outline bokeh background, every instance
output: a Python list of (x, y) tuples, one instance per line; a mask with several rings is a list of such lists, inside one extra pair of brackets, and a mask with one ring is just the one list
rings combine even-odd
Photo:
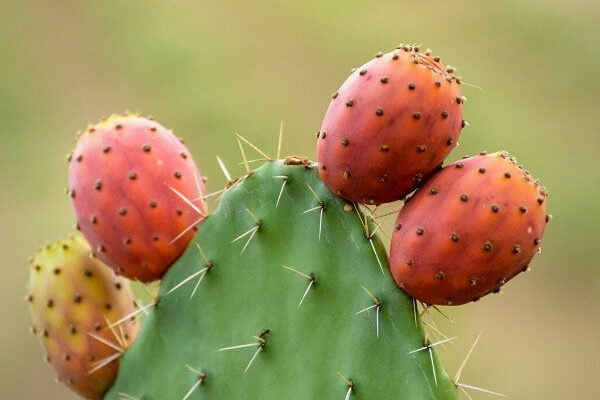
[[(74, 396), (55, 381), (35, 336), (28, 333), (29, 318), (23, 298), (28, 274), (27, 257), (43, 242), (70, 234), (74, 220), (65, 195), (66, 173), (65, 155), (73, 146), (76, 132), (109, 113), (130, 110), (150, 114), (184, 138), (208, 180), (210, 190), (218, 190), (225, 182), (214, 157), (220, 154), (232, 172), (243, 172), (233, 133), (240, 133), (274, 154), (280, 121), (284, 120), (284, 152), (315, 157), (315, 135), (332, 94), (352, 70), (380, 51), (389, 51), (400, 42), (430, 47), (447, 63), (457, 66), (463, 81), (481, 88), (463, 85), (465, 118), (470, 122), (450, 160), (479, 151), (505, 149), (517, 156), (550, 190), (549, 210), (554, 216), (544, 240), (543, 253), (532, 262), (532, 271), (507, 284), (503, 293), (460, 308), (445, 308), (455, 323), (436, 317), (446, 334), (459, 337), (441, 353), (449, 373), (453, 375), (476, 335), (485, 332), (464, 372), (463, 381), (511, 395), (515, 399), (599, 399), (600, 272), (598, 268), (600, 177), (600, 46), (600, 4), (597, 0), (411, 1), (232, 1), (150, 0), (60, 1), (0, 0), (0, 260), (0, 400), (70, 399)], [(473, 393), (473, 399), (493, 398), (489, 395)]]

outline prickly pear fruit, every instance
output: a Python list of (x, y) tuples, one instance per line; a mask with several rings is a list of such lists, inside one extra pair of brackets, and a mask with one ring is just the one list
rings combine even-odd
[(69, 176), (69, 192), (79, 228), (92, 246), (96, 255), (119, 274), (144, 281), (150, 281), (161, 277), (167, 269), (185, 249), (193, 236), (193, 231), (205, 216), (205, 207), (202, 197), (205, 191), (204, 183), (186, 147), (169, 131), (155, 121), (134, 115), (115, 115), (95, 125), (90, 127), (80, 136), (70, 161)]
[(47, 246), (36, 254), (32, 261), (30, 275), (28, 300), (33, 324), (32, 332), (38, 336), (47, 354), (46, 359), (54, 368), (60, 381), (85, 398), (100, 399), (116, 379), (119, 363), (118, 359), (124, 350), (136, 337), (138, 326), (136, 321), (122, 325), (120, 330), (109, 330), (108, 323), (117, 321), (135, 310), (133, 296), (127, 281), (118, 277), (97, 259), (93, 257), (89, 245), (79, 236)]
[(453, 67), (444, 67), (438, 57), (432, 57), (429, 51), (422, 53), (416, 47), (400, 46), (393, 53), (381, 54), (354, 71), (333, 96), (318, 135), (318, 161), (322, 180), (335, 194), (350, 200), (372, 204), (396, 201), (416, 188), (444, 159), (456, 144), (463, 125), (461, 106), (465, 99), (460, 94), (460, 79), (453, 76)]
[(520, 272), (526, 270), (535, 253), (539, 250), (546, 224), (550, 219), (546, 212), (547, 191), (525, 171), (516, 165), (515, 159), (502, 152), (487, 155), (485, 153), (450, 164), (431, 178), (407, 203), (398, 215), (391, 245), (390, 260), (391, 271), (397, 284), (418, 300), (431, 304), (458, 305), (477, 300), (490, 292), (497, 292), (501, 286)]

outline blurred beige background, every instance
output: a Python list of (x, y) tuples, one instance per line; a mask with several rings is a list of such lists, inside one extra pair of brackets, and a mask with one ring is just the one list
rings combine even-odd
[[(0, 253), (3, 277), (0, 281), (0, 400), (69, 399), (74, 396), (57, 383), (35, 338), (28, 333), (29, 319), (23, 299), (28, 255), (47, 240), (63, 237), (71, 232), (73, 219), (64, 191), (67, 176), (64, 156), (73, 146), (75, 133), (100, 117), (127, 109), (152, 115), (185, 139), (214, 191), (225, 183), (214, 156), (219, 154), (233, 172), (242, 172), (233, 134), (237, 131), (273, 154), (280, 121), (284, 121), (284, 152), (315, 156), (314, 133), (318, 128), (331, 95), (353, 68), (402, 41), (430, 47), (446, 62), (457, 66), (464, 82), (480, 86), (481, 90), (463, 84), (465, 117), (470, 123), (451, 159), (485, 150), (509, 149), (550, 189), (549, 210), (555, 216), (544, 239), (543, 253), (532, 263), (532, 271), (508, 284), (502, 295), (490, 296), (475, 304), (445, 309), (456, 322), (452, 325), (437, 317), (447, 334), (459, 338), (442, 353), (448, 372), (453, 375), (478, 332), (485, 331), (463, 375), (463, 381), (511, 395), (515, 399), (600, 399), (599, 327), (600, 272), (598, 266), (600, 178), (600, 45), (600, 4), (597, 0), (411, 1), (194, 1), (188, 0), (62, 1), (0, 0)], [(489, 399), (490, 395), (474, 393), (473, 399)]]

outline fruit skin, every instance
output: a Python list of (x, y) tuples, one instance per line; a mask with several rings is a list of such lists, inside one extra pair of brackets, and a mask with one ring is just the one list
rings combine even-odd
[(516, 165), (516, 160), (502, 151), (463, 159), (447, 166), (431, 178), (407, 203), (399, 213), (392, 238), (390, 256), (391, 271), (397, 284), (415, 298), (428, 304), (449, 305), (458, 305), (477, 300), (490, 292), (497, 292), (502, 285), (520, 272), (526, 270), (535, 253), (539, 250), (546, 224), (550, 218), (546, 214), (547, 192), (528, 173)]
[[(54, 368), (60, 381), (85, 398), (100, 399), (116, 378), (119, 366), (118, 359), (93, 372), (89, 373), (98, 362), (116, 353), (116, 350), (91, 337), (89, 332), (115, 344), (119, 343), (107, 325), (106, 320), (114, 322), (135, 310), (133, 296), (127, 281), (114, 275), (112, 271), (91, 255), (90, 247), (80, 235), (63, 241), (59, 241), (40, 250), (32, 260), (30, 270), (29, 292), (26, 298), (28, 302), (32, 319), (32, 332), (37, 335), (46, 351), (46, 359)], [(138, 330), (138, 325), (136, 321), (122, 325), (123, 347), (127, 347), (135, 338)]]
[[(161, 283), (159, 306), (151, 310), (134, 345), (125, 354), (117, 380), (105, 400), (121, 400), (120, 392), (138, 399), (181, 399), (197, 384), (189, 399), (210, 399), (278, 400), (344, 399), (349, 388), (337, 372), (355, 381), (356, 389), (350, 396), (350, 400), (389, 399), (454, 400), (458, 398), (457, 390), (444, 371), (433, 348), (433, 357), (438, 383), (434, 380), (429, 352), (408, 353), (423, 346), (424, 334), (420, 320), (414, 317), (412, 300), (395, 285), (387, 266), (385, 249), (376, 234), (373, 244), (382, 263), (383, 275), (360, 220), (352, 206), (330, 192), (320, 181), (316, 169), (303, 165), (298, 157), (290, 161), (301, 165), (285, 165), (278, 161), (269, 162), (229, 188), (214, 213), (203, 223), (189, 248), (169, 270)], [(219, 352), (224, 347), (256, 342), (256, 338), (264, 329), (270, 329), (265, 346), (248, 370), (244, 371), (259, 346)], [(207, 265), (195, 243), (201, 247), (212, 266), (190, 300), (198, 275), (170, 293), (172, 289)], [(360, 285), (364, 286), (382, 301), (379, 312), (380, 334), (376, 336), (376, 310), (355, 314), (374, 303)], [(246, 208), (262, 223), (243, 253), (249, 235), (233, 243), (233, 239), (258, 225)], [(320, 205), (306, 184), (314, 190), (324, 205), (321, 237), (319, 241), (320, 211), (302, 212)], [(299, 308), (299, 303), (310, 282), (307, 278), (281, 266), (287, 265), (315, 278), (315, 282)], [(206, 381), (199, 385), (199, 375), (187, 369), (186, 364), (206, 374)], [(288, 176), (280, 201), (276, 204), (283, 182), (282, 176)]]
[(335, 194), (350, 200), (371, 204), (385, 203), (398, 200), (414, 190), (445, 158), (456, 145), (464, 123), (461, 110), (464, 99), (460, 94), (460, 78), (454, 77), (452, 67), (444, 67), (437, 57), (432, 57), (429, 52), (421, 53), (414, 47), (402, 46), (393, 52), (385, 54), (379, 53), (376, 58), (357, 68), (334, 94), (318, 134), (317, 152), (321, 179)]
[[(193, 236), (193, 231), (189, 229), (183, 236), (172, 242), (181, 233), (201, 222), (205, 213), (204, 201), (200, 200), (205, 192), (204, 182), (185, 146), (169, 131), (155, 121), (134, 115), (115, 115), (89, 128), (78, 138), (76, 147), (70, 160), (69, 173), (69, 193), (79, 228), (91, 245), (98, 257), (118, 274), (145, 282), (158, 279), (185, 249)], [(193, 208), (170, 188), (174, 188), (189, 200), (196, 200)]]

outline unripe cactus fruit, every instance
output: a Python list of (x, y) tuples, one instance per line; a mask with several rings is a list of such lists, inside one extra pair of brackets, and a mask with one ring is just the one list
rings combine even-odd
[(450, 164), (431, 178), (407, 203), (398, 215), (391, 244), (390, 261), (391, 271), (398, 285), (418, 300), (431, 304), (458, 305), (477, 300), (484, 295), (498, 291), (501, 286), (520, 272), (526, 270), (531, 260), (540, 247), (546, 224), (550, 219), (546, 212), (547, 191), (504, 152), (489, 154), (485, 153)]
[(205, 191), (204, 183), (186, 147), (169, 131), (157, 122), (134, 115), (121, 116), (115, 115), (89, 128), (80, 136), (70, 161), (69, 176), (69, 193), (79, 228), (91, 245), (96, 255), (119, 274), (144, 281), (149, 281), (159, 278), (184, 250), (193, 236), (193, 229), (204, 219), (205, 209), (202, 197)]
[(37, 335), (46, 351), (46, 360), (54, 367), (59, 380), (84, 397), (90, 399), (100, 399), (116, 379), (119, 363), (118, 359), (124, 350), (136, 338), (138, 327), (137, 321), (128, 321), (115, 330), (109, 329), (108, 324), (117, 321), (135, 310), (133, 298), (128, 282), (118, 277), (97, 259), (93, 257), (88, 244), (79, 236), (64, 241), (60, 241), (39, 251), (32, 260), (30, 274), (28, 300), (33, 324), (32, 332)]
[(442, 66), (439, 59), (412, 47), (405, 46), (386, 54), (379, 53), (376, 58), (356, 69), (333, 96), (318, 135), (318, 161), (322, 180), (337, 195), (353, 201), (376, 204), (398, 200), (416, 188), (444, 159), (456, 145), (461, 130), (465, 123), (462, 118), (462, 104), (464, 100), (460, 93), (460, 79), (453, 76), (454, 68)]

